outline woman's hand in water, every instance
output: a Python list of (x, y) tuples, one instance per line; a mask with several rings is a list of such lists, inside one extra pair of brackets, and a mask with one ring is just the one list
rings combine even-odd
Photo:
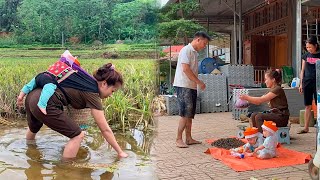
[(128, 157), (128, 154), (122, 151), (119, 153), (118, 154), (119, 159), (120, 158), (124, 158)]

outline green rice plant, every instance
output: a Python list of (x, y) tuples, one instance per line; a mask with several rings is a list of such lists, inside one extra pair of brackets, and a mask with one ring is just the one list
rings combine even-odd
[(103, 103), (107, 105), (105, 109), (105, 113), (106, 115), (107, 113), (110, 124), (113, 124), (113, 128), (120, 129), (124, 132), (127, 130), (131, 129), (130, 118), (129, 113), (130, 115), (130, 109), (132, 106), (132, 99), (131, 101), (129, 95), (124, 94), (124, 93), (125, 92), (121, 91), (116, 93), (111, 97), (109, 98)]
[[(129, 130), (125, 128), (135, 128), (139, 127), (145, 130), (147, 129), (149, 125), (153, 125), (153, 120), (151, 108), (151, 103), (155, 93), (155, 65), (155, 61), (145, 60), (140, 60), (142, 61), (134, 60), (130, 61), (128, 60), (123, 63), (117, 63), (116, 68), (123, 74), (124, 78), (125, 84), (122, 91), (115, 93), (112, 97), (107, 99), (104, 102), (106, 106), (106, 112), (112, 112), (111, 114), (107, 114), (112, 124), (117, 125), (116, 129), (117, 128), (121, 127), (122, 131)], [(115, 122), (120, 121), (119, 124)]]
[[(105, 114), (112, 128), (117, 129), (121, 129), (123, 132), (129, 129), (139, 127), (139, 129), (147, 130), (153, 123), (153, 119), (151, 109), (151, 104), (152, 100), (155, 95), (156, 81), (155, 82), (157, 65), (153, 60), (126, 59), (116, 60), (108, 60), (100, 58), (92, 59), (79, 59), (83, 68), (91, 74), (102, 65), (109, 62), (115, 64), (116, 69), (121, 72), (124, 78), (124, 85), (122, 89), (115, 93), (111, 97), (102, 101), (105, 108)], [(24, 84), (28, 82), (36, 75), (40, 72), (44, 71), (53, 63), (57, 60), (62, 51), (58, 52), (54, 51), (45, 53), (41, 51), (13, 50), (21, 54), (25, 54), (27, 56), (21, 57), (22, 56), (15, 57), (13, 52), (10, 56), (9, 50), (0, 49), (0, 78), (0, 105), (2, 108), (0, 112), (4, 112), (8, 115), (14, 117), (20, 116), (16, 111), (16, 98)], [(9, 53), (9, 55), (3, 56), (4, 51)], [(44, 57), (44, 54), (48, 54), (49, 57)]]
[(48, 62), (44, 63), (41, 63), (41, 60), (35, 60), (35, 64), (32, 64), (31, 61), (27, 61), (24, 59), (10, 59), (4, 58), (0, 60), (0, 101), (1, 107), (0, 111), (7, 116), (14, 117), (17, 115), (16, 112), (17, 107), (16, 106), (16, 98), (21, 89), (23, 85), (29, 81), (34, 76), (38, 73), (46, 69)]

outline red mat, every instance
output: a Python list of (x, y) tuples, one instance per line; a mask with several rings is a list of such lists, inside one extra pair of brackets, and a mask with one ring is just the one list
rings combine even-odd
[[(243, 159), (241, 159), (231, 156), (229, 150), (225, 150), (227, 149), (212, 147), (214, 148), (208, 148), (208, 149), (205, 153), (211, 154), (212, 157), (221, 161), (225, 164), (231, 168), (236, 171), (241, 171), (256, 170), (270, 168), (275, 168), (279, 167), (296, 165), (308, 163), (311, 159), (311, 155), (306, 153), (296, 151), (287, 149), (283, 147), (280, 145), (277, 149), (277, 157), (270, 159), (262, 160), (255, 157), (246, 157)], [(210, 144), (215, 140), (205, 140)]]

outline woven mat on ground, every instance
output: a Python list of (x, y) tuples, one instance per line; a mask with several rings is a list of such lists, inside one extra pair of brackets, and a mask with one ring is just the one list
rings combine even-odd
[[(242, 171), (255, 170), (271, 168), (275, 168), (279, 167), (296, 165), (308, 163), (311, 159), (311, 155), (306, 153), (296, 151), (285, 148), (280, 145), (277, 149), (277, 157), (275, 158), (264, 160), (259, 159), (255, 157), (246, 157), (242, 159), (237, 158), (230, 155), (230, 151), (225, 149), (213, 147), (212, 148), (208, 148), (206, 152), (205, 153), (211, 154), (212, 157), (219, 160), (231, 168), (235, 171)], [(207, 143), (211, 144), (214, 140), (210, 139), (212, 140), (206, 140)]]

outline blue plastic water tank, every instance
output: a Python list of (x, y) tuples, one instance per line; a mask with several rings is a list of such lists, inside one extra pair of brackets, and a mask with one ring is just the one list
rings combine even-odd
[(206, 58), (202, 60), (198, 63), (198, 73), (201, 74), (210, 74), (214, 69), (218, 68), (219, 65), (218, 64), (215, 58)]

